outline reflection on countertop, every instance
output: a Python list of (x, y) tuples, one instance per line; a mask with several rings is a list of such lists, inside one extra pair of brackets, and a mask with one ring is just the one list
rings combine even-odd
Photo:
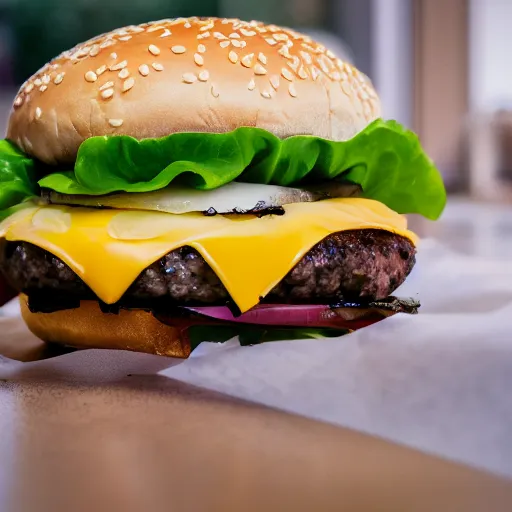
[(414, 216), (410, 220), (410, 226), (423, 238), (435, 238), (452, 249), (470, 255), (503, 260), (512, 258), (512, 204), (478, 202), (462, 197), (453, 196), (449, 198), (446, 208), (441, 218), (434, 223)]

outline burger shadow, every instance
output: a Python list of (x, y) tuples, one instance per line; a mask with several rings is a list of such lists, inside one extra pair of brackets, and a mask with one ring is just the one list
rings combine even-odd
[(32, 382), (74, 385), (87, 385), (94, 386), (109, 385), (126, 380), (127, 384), (134, 381), (133, 376), (155, 377), (161, 371), (183, 363), (184, 359), (173, 358), (119, 350), (89, 349), (78, 350), (56, 345), (48, 345), (38, 361), (25, 362), (3, 371), (0, 365), (0, 377), (4, 381), (20, 383), (25, 382)]
[[(88, 395), (95, 400), (110, 400), (113, 394), (118, 397), (118, 405), (127, 406), (132, 401), (143, 400), (147, 402), (154, 399), (169, 406), (177, 401), (191, 403), (199, 405), (207, 403), (213, 406), (231, 406), (280, 412), (274, 408), (258, 404), (158, 374), (162, 371), (185, 361), (149, 355), (149, 359), (139, 366), (122, 364), (113, 370), (104, 367), (101, 373), (97, 370), (86, 375), (61, 367), (49, 368), (45, 365), (22, 365), (11, 375), (0, 375), (0, 388), (8, 388), (13, 391), (23, 394), (24, 390), (37, 388), (38, 393), (58, 393), (62, 398), (66, 395), (70, 397), (75, 396), (75, 400), (83, 402)], [(73, 354), (67, 354), (58, 358), (62, 361)], [(146, 354), (134, 354), (145, 359)], [(82, 350), (83, 354), (94, 350)], [(76, 369), (76, 357), (72, 364)]]

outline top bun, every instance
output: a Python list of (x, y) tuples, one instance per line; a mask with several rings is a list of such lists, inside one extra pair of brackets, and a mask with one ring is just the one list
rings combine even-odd
[(334, 140), (347, 140), (380, 116), (380, 105), (376, 94), (367, 77), (310, 38), (289, 29), (253, 22), (247, 23), (236, 19), (198, 18), (180, 18), (127, 27), (92, 39), (55, 58), (24, 83), (15, 99), (8, 126), (7, 137), (28, 154), (49, 164), (66, 164), (74, 162), (79, 145), (90, 136), (113, 135), (129, 135), (138, 139), (163, 136), (178, 132), (227, 132), (242, 126), (263, 128), (282, 138), (300, 134), (308, 134)]

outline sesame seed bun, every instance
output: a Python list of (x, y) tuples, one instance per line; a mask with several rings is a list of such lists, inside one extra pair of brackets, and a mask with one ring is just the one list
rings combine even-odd
[(190, 18), (155, 22), (117, 30), (81, 44), (51, 61), (24, 83), (15, 99), (8, 126), (7, 136), (28, 154), (49, 164), (73, 163), (79, 146), (87, 137), (107, 135), (129, 135), (139, 139), (164, 136), (177, 132), (226, 132), (242, 126), (252, 126), (265, 129), (282, 138), (299, 134), (308, 134), (335, 140), (350, 139), (380, 115), (380, 103), (367, 77), (306, 36), (285, 28), (253, 22), (247, 23), (234, 19)]

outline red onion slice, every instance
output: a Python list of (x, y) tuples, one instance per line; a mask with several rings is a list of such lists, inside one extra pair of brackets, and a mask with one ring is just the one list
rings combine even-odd
[(188, 307), (187, 309), (208, 318), (235, 323), (271, 326), (316, 327), (329, 327), (355, 329), (371, 324), (393, 314), (393, 311), (385, 311), (377, 308), (349, 307), (334, 308), (324, 305), (274, 305), (270, 304), (257, 306), (239, 316), (235, 317), (227, 306)]

